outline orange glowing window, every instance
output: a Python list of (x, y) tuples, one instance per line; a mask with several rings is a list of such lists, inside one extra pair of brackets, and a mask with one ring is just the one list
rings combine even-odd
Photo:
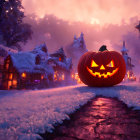
[(57, 81), (58, 79), (58, 73), (59, 72), (55, 71), (54, 76), (54, 81)]
[(13, 79), (13, 75), (12, 72), (9, 76), (9, 79), (12, 80)]
[(17, 80), (13, 80), (13, 83), (12, 83), (15, 87), (17, 84)]
[(55, 73), (54, 76), (55, 79), (57, 77)]
[(72, 74), (71, 77), (74, 78), (74, 74)]
[(45, 76), (41, 75), (41, 79), (44, 79), (44, 77)]
[(6, 69), (10, 68), (9, 67), (9, 63), (6, 63)]
[(65, 78), (65, 75), (63, 73), (62, 75), (62, 80), (66, 79)]
[(63, 58), (59, 57), (59, 61), (62, 61), (62, 59)]
[(21, 74), (22, 78), (26, 78), (26, 73), (24, 72)]
[(12, 84), (12, 81), (8, 81), (8, 88), (9, 90)]

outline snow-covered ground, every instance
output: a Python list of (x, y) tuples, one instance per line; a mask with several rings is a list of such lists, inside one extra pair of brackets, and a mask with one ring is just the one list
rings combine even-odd
[(89, 87), (82, 85), (65, 87), (52, 89), (42, 90), (25, 90), (17, 91), (19, 90), (4, 91), (0, 91), (0, 140), (17, 140), (15, 139), (24, 140), (33, 140), (37, 138), (42, 138), (37, 133), (43, 133), (46, 131), (52, 132), (55, 123), (62, 123), (64, 119), (69, 119), (69, 114), (73, 113), (77, 109), (91, 99), (97, 95), (102, 95), (106, 97), (116, 97), (124, 102), (129, 106), (134, 107), (134, 109), (140, 109), (140, 83), (132, 83), (124, 83), (113, 87), (103, 88), (95, 88)]

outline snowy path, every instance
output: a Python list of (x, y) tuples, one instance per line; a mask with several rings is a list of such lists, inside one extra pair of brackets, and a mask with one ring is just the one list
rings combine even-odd
[(132, 110), (133, 109), (126, 107), (128, 106), (121, 101), (120, 102), (117, 98), (101, 97), (96, 97), (93, 99), (70, 116), (70, 120), (65, 120), (63, 124), (59, 125), (55, 128), (54, 132), (52, 133), (41, 134), (41, 135), (44, 139), (45, 140), (139, 140), (140, 138), (140, 111)]
[(61, 123), (65, 119), (69, 119), (68, 114), (72, 113), (82, 105), (84, 105), (89, 100), (97, 95), (103, 95), (107, 97), (116, 97), (118, 98), (130, 106), (132, 106), (136, 109), (140, 109), (140, 83), (134, 84), (130, 84), (118, 85), (114, 87), (104, 88), (93, 88), (81, 85), (77, 86), (72, 86), (53, 89), (42, 90), (26, 91), (27, 90), (19, 91), (0, 91), (0, 140), (14, 140), (18, 139), (23, 140), (27, 140), (39, 138), (38, 133), (45, 133), (45, 131), (52, 131), (53, 125), (57, 123)]

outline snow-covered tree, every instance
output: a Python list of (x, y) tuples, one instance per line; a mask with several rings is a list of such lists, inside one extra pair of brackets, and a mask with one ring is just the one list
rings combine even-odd
[(0, 43), (5, 45), (6, 46), (10, 47), (13, 46), (18, 47), (16, 48), (20, 49), (20, 43), (26, 43), (29, 38), (31, 38), (32, 31), (31, 30), (31, 26), (29, 24), (23, 23), (24, 14), (22, 5), (21, 4), (21, 0), (0, 0)]

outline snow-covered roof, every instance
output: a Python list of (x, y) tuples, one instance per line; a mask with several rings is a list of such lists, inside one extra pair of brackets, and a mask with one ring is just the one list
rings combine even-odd
[(66, 56), (64, 52), (63, 48), (58, 49), (55, 53), (50, 54), (51, 57), (62, 57), (63, 60), (64, 58), (65, 60)]
[[(50, 57), (48, 58), (48, 62), (52, 67), (56, 67), (60, 69), (69, 71), (70, 70), (72, 65), (72, 61), (71, 58), (65, 58), (67, 59), (63, 62), (58, 60), (58, 58), (54, 57)], [(50, 62), (52, 63), (49, 63)]]
[(44, 72), (48, 69), (44, 69), (46, 68), (41, 64), (42, 65), (36, 65), (35, 63), (36, 55), (32, 53), (28, 52), (20, 52), (18, 53), (11, 53), (10, 56), (12, 60), (13, 65), (18, 71), (19, 72), (21, 73), (22, 72), (39, 73)]
[(45, 43), (43, 44), (39, 45), (41, 46), (36, 46), (32, 52), (31, 50), (32, 53), (37, 54), (46, 54), (44, 55), (48, 54), (48, 50), (46, 44)]
[(43, 44), (39, 45), (41, 46), (36, 46), (33, 51), (30, 52), (37, 55), (39, 55), (42, 61), (46, 61), (48, 54), (48, 50), (46, 44), (45, 43)]
[[(72, 66), (72, 62), (71, 58), (66, 58), (63, 48), (60, 48), (60, 49), (55, 52), (56, 53), (50, 54), (50, 57), (48, 58), (48, 62), (52, 62), (51, 65), (58, 68), (69, 71), (70, 70)], [(59, 57), (63, 58), (62, 59), (62, 61), (59, 61)]]
[(20, 52), (18, 53), (11, 53), (10, 56), (12, 60), (13, 66), (18, 69), (19, 73), (21, 71), (25, 71), (32, 72), (34, 68), (35, 64), (35, 55), (31, 53), (27, 52), (26, 53), (24, 52)]
[[(54, 73), (54, 68), (55, 66), (60, 69), (69, 71), (70, 70), (72, 66), (72, 62), (70, 58), (66, 58), (63, 48), (61, 48), (57, 51), (54, 53), (50, 55), (48, 53), (47, 48), (45, 44), (44, 44), (37, 47), (32, 51), (28, 52), (8, 53), (12, 61), (13, 65), (20, 73), (24, 72), (35, 73), (45, 73), (46, 77), (47, 76)], [(59, 58), (61, 55), (62, 59), (60, 62)], [(39, 58), (39, 62), (37, 61)], [(39, 63), (36, 63), (37, 62)], [(49, 63), (50, 62), (52, 63)]]
[[(36, 53), (32, 51), (33, 52), (27, 52), (11, 53), (9, 54), (12, 60), (13, 64), (13, 65), (18, 71), (19, 72), (21, 73), (22, 72), (39, 73), (46, 73), (47, 75), (54, 72), (53, 71), (53, 70), (51, 66), (47, 65), (47, 61), (46, 60), (47, 54), (40, 51), (40, 52), (39, 54), (39, 49), (35, 49), (37, 50)], [(45, 57), (45, 60), (44, 58), (42, 62), (42, 58), (39, 64), (34, 63), (36, 62), (36, 57), (39, 55)]]

